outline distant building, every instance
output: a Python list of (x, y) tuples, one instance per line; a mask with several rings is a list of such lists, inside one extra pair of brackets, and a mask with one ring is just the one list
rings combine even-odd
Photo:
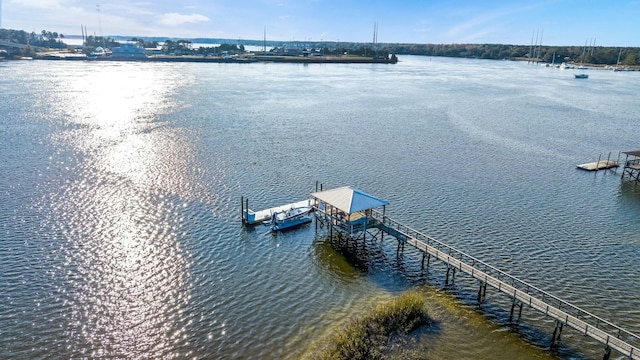
[(146, 58), (146, 54), (144, 49), (134, 44), (128, 43), (124, 43), (120, 47), (116, 47), (112, 49), (112, 58), (125, 58), (129, 59), (142, 58)]

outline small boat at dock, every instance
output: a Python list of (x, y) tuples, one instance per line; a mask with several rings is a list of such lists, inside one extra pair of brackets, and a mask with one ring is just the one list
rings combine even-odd
[(312, 221), (310, 214), (313, 209), (311, 206), (304, 206), (300, 207), (297, 207), (273, 213), (270, 221), (265, 223), (271, 226), (271, 231), (279, 231), (296, 227), (298, 226)]

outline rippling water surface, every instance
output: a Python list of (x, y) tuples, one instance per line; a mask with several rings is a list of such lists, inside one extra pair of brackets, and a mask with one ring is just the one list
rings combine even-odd
[(318, 179), (326, 188), (352, 185), (391, 202), (386, 214), (634, 332), (640, 334), (640, 222), (640, 187), (620, 181), (620, 173), (589, 173), (576, 170), (574, 165), (638, 148), (640, 74), (592, 71), (588, 80), (575, 80), (572, 73), (520, 63), (405, 56), (395, 65), (190, 64), (55, 62), (0, 62), (0, 148), (2, 155), (0, 186), (0, 358), (300, 358), (316, 340), (376, 302), (415, 286), (423, 289), (435, 324), (408, 349), (395, 348), (398, 357), (459, 358), (602, 358), (603, 347), (568, 329), (558, 350), (548, 348), (554, 322), (526, 308), (520, 324), (508, 325), (509, 300), (491, 292), (481, 312), (472, 305), (476, 286), (459, 275), (454, 286), (444, 286), (444, 270), (438, 264), (420, 272), (420, 254), (408, 251), (398, 259), (392, 240), (368, 244), (364, 250), (332, 243), (313, 224), (274, 236), (263, 226), (243, 228), (240, 223), (240, 196), (247, 196), (254, 210), (307, 198)]

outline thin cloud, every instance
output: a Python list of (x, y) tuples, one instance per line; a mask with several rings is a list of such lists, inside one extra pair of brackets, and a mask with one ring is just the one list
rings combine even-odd
[(37, 0), (11, 0), (11, 3), (16, 4), (20, 6), (35, 8), (41, 9), (45, 9), (55, 7), (57, 8), (62, 6), (63, 1), (57, 1)]
[(209, 22), (210, 20), (209, 18), (203, 15), (199, 14), (195, 14), (187, 15), (176, 13), (166, 13), (158, 16), (157, 20), (158, 24), (166, 26), (177, 26), (188, 23), (192, 23)]
[(520, 7), (514, 7), (498, 9), (480, 14), (465, 21), (461, 22), (450, 28), (445, 33), (447, 36), (453, 39), (462, 39), (469, 41), (486, 37), (497, 31), (501, 31), (500, 26), (496, 26), (496, 24), (502, 23), (504, 19), (518, 13), (522, 13), (536, 8), (536, 5), (527, 5)]

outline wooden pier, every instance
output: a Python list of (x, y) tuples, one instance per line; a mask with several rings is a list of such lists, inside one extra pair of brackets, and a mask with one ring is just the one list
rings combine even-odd
[[(355, 239), (365, 239), (368, 232), (375, 230), (384, 238), (385, 233), (397, 239), (399, 255), (404, 249), (406, 244), (422, 252), (422, 267), (428, 265), (432, 258), (447, 264), (446, 283), (453, 279), (457, 270), (479, 281), (478, 300), (479, 305), (485, 298), (487, 287), (492, 288), (512, 299), (510, 322), (517, 307), (519, 318), (524, 305), (554, 319), (556, 324), (552, 338), (552, 343), (559, 341), (563, 328), (568, 327), (599, 342), (604, 345), (604, 360), (608, 360), (613, 349), (629, 359), (640, 359), (640, 336), (633, 333), (567, 302), (490, 265), (392, 219), (385, 215), (385, 206), (389, 203), (349, 187), (317, 192), (311, 194), (315, 201), (316, 229), (319, 223), (327, 227), (331, 234), (335, 231)], [(359, 204), (354, 205), (352, 200), (358, 196)], [(345, 195), (347, 190), (356, 191), (349, 195)], [(383, 212), (373, 209), (380, 206), (383, 208)], [(370, 234), (375, 237), (379, 234)]]
[(559, 340), (563, 327), (567, 326), (605, 345), (605, 359), (607, 359), (612, 348), (630, 359), (640, 359), (640, 336), (636, 335), (540, 289), (439, 241), (389, 218), (378, 211), (372, 211), (372, 218), (377, 228), (395, 237), (403, 249), (406, 243), (421, 251), (423, 255), (422, 267), (426, 258), (429, 262), (432, 257), (446, 264), (447, 268), (447, 282), (451, 271), (451, 278), (455, 277), (455, 270), (460, 271), (479, 281), (478, 302), (483, 301), (487, 286), (491, 287), (508, 296), (512, 299), (511, 318), (517, 306), (521, 312), (523, 304), (552, 318), (556, 321), (552, 342)]

